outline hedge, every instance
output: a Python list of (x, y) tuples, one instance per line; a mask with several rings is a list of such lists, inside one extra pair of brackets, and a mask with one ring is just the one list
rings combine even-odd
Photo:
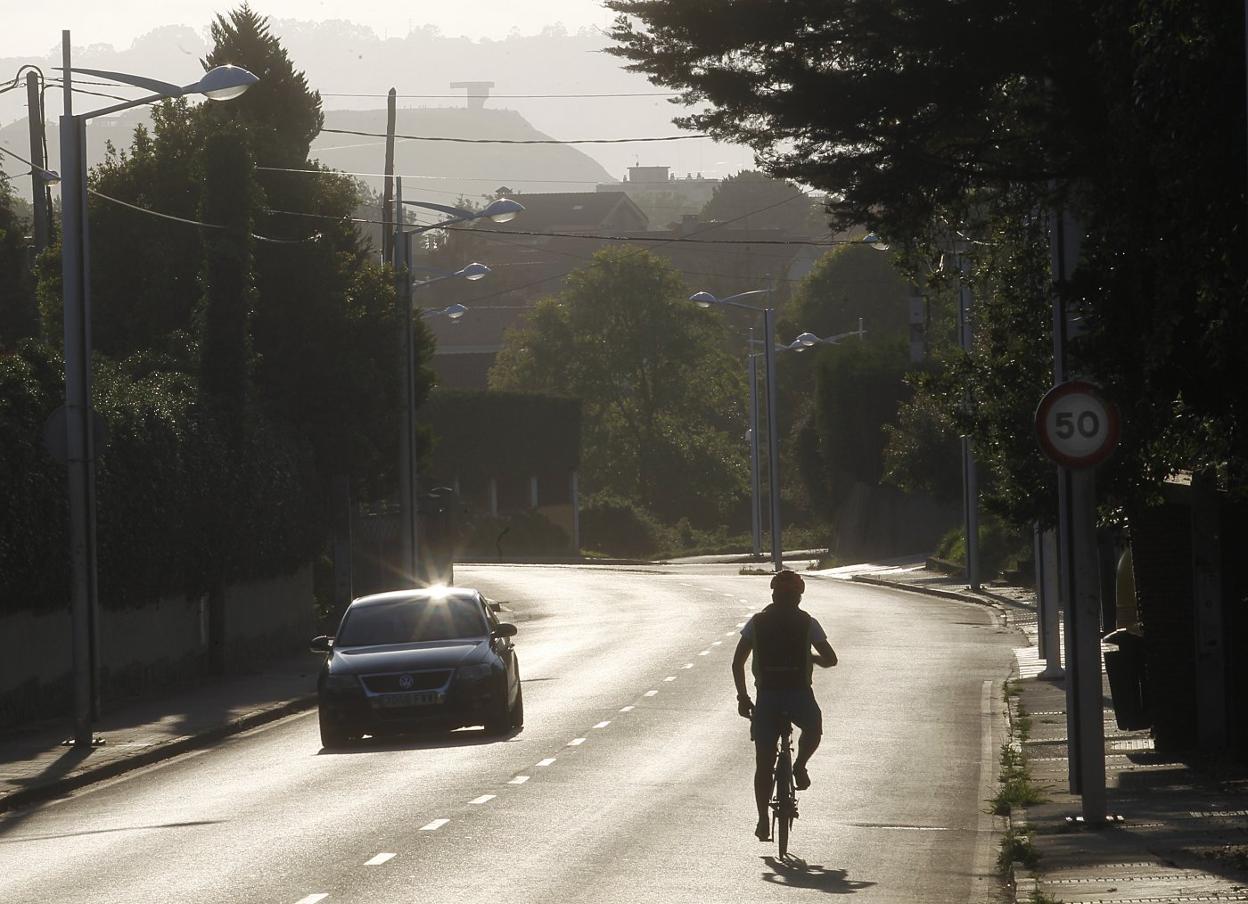
[[(217, 584), (281, 574), (311, 559), (321, 539), (311, 458), (275, 426), (250, 413), (239, 441), (230, 443), (220, 425), (198, 406), (192, 376), (167, 372), (131, 373), (127, 366), (96, 359), (93, 403), (107, 424), (106, 440), (97, 452), (97, 538), (100, 605), (110, 608), (140, 607), (172, 595), (201, 595)], [(51, 458), (41, 443), (44, 420), (63, 398), (63, 368), (55, 352), (29, 342), (14, 353), (0, 355), (0, 608), (49, 611), (69, 604), (65, 467)]]

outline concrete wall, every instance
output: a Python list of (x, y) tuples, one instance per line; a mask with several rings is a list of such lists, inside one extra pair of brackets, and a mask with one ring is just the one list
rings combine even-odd
[[(102, 610), (100, 618), (101, 694), (104, 708), (120, 699), (151, 694), (162, 687), (188, 683), (207, 672), (208, 636), (207, 599), (165, 598), (150, 606), (131, 610)], [(70, 619), (68, 609), (51, 613), (18, 612), (0, 615), (0, 728), (72, 712)], [(227, 668), (236, 672), (303, 649), (312, 635), (314, 608), (310, 565), (289, 575), (231, 586), (225, 591)]]

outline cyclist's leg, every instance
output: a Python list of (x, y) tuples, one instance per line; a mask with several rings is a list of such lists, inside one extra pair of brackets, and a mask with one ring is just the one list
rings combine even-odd
[(752, 731), (756, 752), (756, 765), (754, 779), (754, 792), (758, 816), (756, 835), (763, 840), (770, 840), (770, 820), (768, 811), (773, 779), (777, 744), (781, 727), (778, 703), (771, 694), (760, 690), (757, 695), (752, 724)]
[(808, 787), (810, 782), (806, 767), (810, 758), (819, 746), (822, 738), (822, 718), (821, 711), (811, 689), (807, 688), (795, 694), (792, 703), (793, 721), (801, 730), (793, 766), (795, 780), (800, 791)]

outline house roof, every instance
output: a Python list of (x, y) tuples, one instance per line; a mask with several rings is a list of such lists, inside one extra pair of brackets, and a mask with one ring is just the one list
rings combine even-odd
[(647, 228), (648, 219), (642, 210), (623, 192), (564, 192), (550, 193), (517, 194), (513, 197), (525, 207), (524, 212), (509, 223), (490, 227), (505, 230), (509, 228), (527, 231), (561, 231), (592, 230), (614, 225), (630, 229)]

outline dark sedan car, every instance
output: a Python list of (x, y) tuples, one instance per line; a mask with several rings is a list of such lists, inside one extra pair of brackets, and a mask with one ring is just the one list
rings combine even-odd
[(325, 748), (339, 747), (359, 736), (483, 725), (488, 733), (500, 735), (523, 726), (523, 703), (517, 656), (511, 639), (517, 627), (499, 621), (488, 601), (476, 590), (452, 587), (387, 592), (355, 599), (345, 612), (336, 637), (316, 637), (312, 642), (313, 651), (329, 653), (318, 677), (320, 736)]

